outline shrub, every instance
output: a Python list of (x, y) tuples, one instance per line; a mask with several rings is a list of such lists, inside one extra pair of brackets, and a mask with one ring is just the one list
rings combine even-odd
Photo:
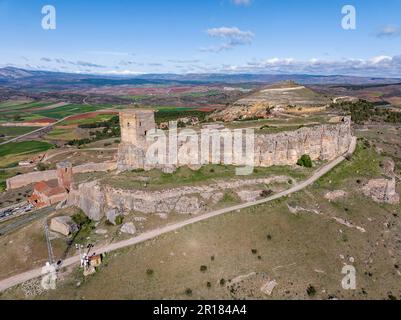
[(123, 222), (124, 217), (120, 215), (116, 217), (115, 220), (116, 225), (121, 225)]
[(72, 220), (78, 225), (81, 227), (90, 223), (91, 221), (82, 211), (78, 213), (77, 213), (72, 216)]
[(311, 284), (307, 289), (307, 293), (309, 297), (312, 297), (316, 295), (316, 290)]
[(188, 296), (192, 296), (192, 290), (189, 288), (188, 287), (185, 291), (185, 294)]
[(207, 266), (203, 265), (200, 267), (200, 271), (202, 272), (206, 272), (207, 270)]
[(211, 282), (207, 282), (206, 286), (207, 284), (207, 288), (211, 288), (212, 286)]
[(313, 166), (312, 160), (311, 159), (309, 155), (304, 155), (298, 160), (297, 164), (300, 166), (302, 166), (308, 168), (312, 168)]
[(270, 190), (263, 190), (260, 194), (260, 195), (262, 198), (266, 198), (270, 196), (273, 192), (273, 191), (269, 189)]
[(258, 251), (255, 249), (250, 250), (252, 251), (252, 254), (256, 255)]
[(148, 276), (152, 276), (154, 274), (154, 270), (152, 269), (147, 269), (146, 273), (147, 273)]
[(223, 277), (220, 281), (220, 285), (223, 286), (225, 285), (226, 281)]
[(270, 240), (268, 241), (272, 240), (272, 236), (270, 234), (268, 235), (267, 236), (267, 240)]
[(49, 166), (44, 163), (40, 162), (39, 164), (38, 162), (37, 169), (39, 171), (45, 171), (49, 169)]

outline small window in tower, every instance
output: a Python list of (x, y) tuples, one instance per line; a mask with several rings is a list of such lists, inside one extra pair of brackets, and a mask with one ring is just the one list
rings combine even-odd
[(128, 121), (127, 125), (128, 129), (130, 127), (130, 123)]
[(142, 122), (139, 122), (139, 126), (141, 127), (142, 126)]

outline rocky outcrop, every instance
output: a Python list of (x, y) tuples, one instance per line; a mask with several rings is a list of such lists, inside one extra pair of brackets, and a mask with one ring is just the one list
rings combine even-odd
[(370, 197), (376, 202), (381, 203), (398, 204), (400, 201), (400, 197), (396, 190), (396, 183), (395, 178), (391, 179), (392, 180), (386, 179), (380, 179), (370, 180), (366, 186), (364, 186), (362, 190), (365, 196)]
[(133, 211), (149, 214), (153, 213), (162, 214), (175, 212), (181, 214), (200, 214), (206, 207), (206, 205), (215, 204), (224, 196), (222, 191), (230, 189), (238, 189), (254, 185), (268, 185), (274, 183), (288, 183), (289, 177), (285, 176), (272, 176), (274, 177), (256, 179), (242, 180), (231, 180), (219, 182), (207, 185), (182, 187), (159, 191), (127, 190), (120, 189), (107, 185), (102, 185), (97, 181), (81, 184), (73, 189), (69, 195), (68, 204), (79, 207), (93, 220), (98, 221), (105, 217), (108, 211), (112, 210), (116, 210), (123, 213)]
[(105, 194), (96, 180), (92, 182), (80, 184), (78, 187), (72, 189), (70, 193), (67, 201), (68, 205), (73, 205), (78, 207), (82, 209), (89, 218), (95, 221), (100, 221), (104, 217), (105, 203)]
[(296, 131), (267, 135), (257, 135), (255, 147), (255, 166), (268, 167), (276, 165), (280, 166), (291, 165), (295, 165), (302, 155), (306, 154), (310, 156), (312, 160), (331, 160), (342, 154), (347, 152), (352, 139), (351, 126), (351, 120), (345, 117), (342, 122), (338, 124), (329, 124), (308, 128), (302, 128)]
[(115, 209), (111, 209), (106, 212), (106, 219), (112, 224), (114, 225), (118, 224), (116, 222), (117, 217), (121, 215), (121, 214), (118, 210), (118, 209), (113, 208)]
[[(254, 163), (254, 167), (262, 167), (295, 165), (302, 155), (308, 154), (312, 160), (322, 160), (326, 161), (331, 160), (347, 152), (352, 140), (351, 121), (349, 117), (338, 118), (336, 123), (331, 123), (319, 125), (312, 127), (307, 127), (292, 131), (273, 134), (255, 134), (253, 141)], [(138, 169), (150, 170), (155, 168), (160, 169), (166, 168), (170, 172), (175, 170), (177, 166), (185, 166), (203, 163), (200, 158), (201, 154), (202, 146), (209, 145), (213, 145), (212, 139), (203, 141), (205, 138), (194, 133), (191, 137), (190, 142), (180, 143), (177, 149), (178, 151), (177, 156), (179, 163), (173, 166), (169, 165), (147, 163), (149, 159), (145, 159), (145, 155), (151, 146), (139, 147), (133, 144), (125, 143), (120, 144), (118, 155), (118, 167), (119, 171)], [(212, 160), (210, 155), (208, 162), (218, 163), (226, 165), (236, 165), (240, 166), (245, 164), (245, 160), (235, 156), (239, 153), (232, 146), (227, 148), (224, 143), (223, 133), (219, 130), (221, 147), (220, 150), (220, 157)], [(169, 159), (171, 155), (164, 154), (164, 159)], [(168, 148), (161, 152), (169, 152)]]
[(298, 84), (292, 81), (285, 81), (283, 82), (270, 85), (249, 95), (248, 96), (237, 101), (231, 106), (221, 111), (218, 111), (211, 115), (210, 119), (230, 122), (236, 120), (246, 119), (265, 118), (270, 117), (270, 110), (283, 110), (289, 108), (304, 108), (322, 107), (331, 103), (330, 99), (304, 86)]
[(130, 235), (134, 235), (136, 233), (136, 229), (134, 224), (132, 222), (130, 223), (126, 223), (121, 227), (120, 231), (123, 233), (130, 234)]
[(78, 231), (78, 227), (69, 216), (60, 216), (52, 219), (51, 220), (50, 226), (50, 230), (61, 234), (65, 236), (68, 236), (73, 233)]
[(342, 198), (346, 196), (348, 194), (344, 191), (342, 190), (336, 190), (334, 191), (333, 191), (326, 193), (325, 198), (326, 199), (330, 201), (334, 201), (340, 198)]

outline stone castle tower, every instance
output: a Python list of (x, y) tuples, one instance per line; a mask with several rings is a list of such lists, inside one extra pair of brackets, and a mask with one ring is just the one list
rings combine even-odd
[(57, 172), (58, 186), (62, 187), (63, 188), (68, 192), (71, 190), (71, 186), (73, 181), (73, 168), (71, 163), (66, 161), (57, 164)]
[(128, 109), (120, 112), (121, 142), (119, 146), (117, 164), (119, 172), (120, 171), (136, 169), (143, 169), (145, 165), (146, 141), (146, 135), (151, 130), (156, 129), (155, 117), (154, 116), (155, 111), (148, 109)]

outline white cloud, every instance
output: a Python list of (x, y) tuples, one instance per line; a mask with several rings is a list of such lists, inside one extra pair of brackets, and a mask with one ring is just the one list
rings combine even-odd
[(233, 4), (241, 6), (242, 5), (250, 5), (252, 2), (252, 0), (231, 0), (231, 1)]
[(231, 72), (234, 70), (238, 73), (242, 73), (291, 74), (331, 75), (345, 75), (383, 77), (401, 77), (401, 55), (392, 57), (388, 56), (379, 56), (366, 59), (353, 59), (331, 60), (324, 60), (315, 58), (305, 61), (299, 60), (295, 60), (291, 58), (271, 58), (263, 60), (249, 62), (244, 65), (235, 65), (234, 67), (229, 65), (223, 65), (219, 68), (221, 72)]
[(236, 27), (222, 27), (218, 28), (213, 28), (206, 31), (209, 36), (216, 38), (221, 38), (226, 41), (220, 45), (216, 47), (204, 48), (200, 50), (207, 51), (218, 52), (232, 49), (236, 46), (251, 44), (254, 37), (253, 33), (249, 31), (243, 31)]
[(376, 36), (379, 38), (384, 38), (395, 37), (401, 35), (400, 29), (396, 26), (393, 26), (389, 25), (384, 27), (376, 33)]
[(112, 70), (108, 71), (102, 72), (102, 74), (115, 75), (134, 75), (143, 74), (140, 72), (129, 70)]
[(390, 62), (392, 59), (392, 57), (388, 56), (376, 56), (378, 57), (374, 57), (370, 59), (370, 62), (374, 64), (376, 64), (387, 61)]

